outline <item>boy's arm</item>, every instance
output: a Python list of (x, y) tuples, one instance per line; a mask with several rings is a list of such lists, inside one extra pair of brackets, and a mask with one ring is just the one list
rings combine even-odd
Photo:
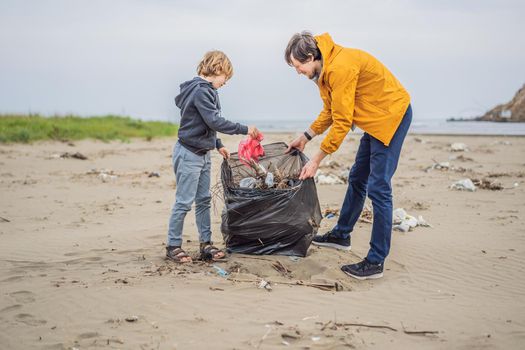
[(200, 88), (195, 94), (195, 105), (208, 127), (215, 131), (230, 135), (237, 134), (248, 134), (248, 127), (239, 123), (234, 123), (223, 118), (220, 112), (215, 105), (214, 96), (206, 89)]
[(217, 138), (216, 141), (216, 149), (218, 150), (224, 147), (225, 147), (222, 142), (221, 139)]

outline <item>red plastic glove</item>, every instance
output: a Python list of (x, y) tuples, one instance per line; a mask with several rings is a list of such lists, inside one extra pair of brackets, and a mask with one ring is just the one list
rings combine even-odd
[(259, 132), (257, 138), (255, 139), (248, 136), (248, 137), (240, 142), (238, 148), (238, 154), (239, 158), (244, 165), (249, 165), (250, 161), (258, 162), (260, 157), (265, 155), (263, 147), (260, 143), (264, 138), (263, 134)]

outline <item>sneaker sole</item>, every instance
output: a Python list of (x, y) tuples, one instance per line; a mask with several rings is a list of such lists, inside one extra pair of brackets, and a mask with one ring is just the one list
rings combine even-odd
[(312, 241), (312, 244), (319, 246), (321, 246), (336, 249), (340, 250), (349, 251), (351, 250), (351, 246), (344, 246), (333, 243), (329, 243), (319, 242)]
[(356, 279), (361, 280), (374, 279), (378, 279), (383, 277), (383, 273), (376, 274), (368, 276), (357, 276), (350, 273), (342, 270), (345, 274)]

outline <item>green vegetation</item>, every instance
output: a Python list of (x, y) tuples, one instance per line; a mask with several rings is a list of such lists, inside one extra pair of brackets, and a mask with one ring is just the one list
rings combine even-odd
[(155, 137), (176, 136), (178, 125), (166, 122), (134, 120), (129, 117), (115, 116), (111, 115), (96, 117), (81, 117), (72, 115), (45, 117), (37, 114), (25, 115), (18, 115), (0, 114), (0, 143), (11, 143), (15, 142), (28, 143), (39, 140), (77, 140), (89, 138), (106, 141), (115, 140), (127, 141), (131, 138), (143, 138), (150, 140)]

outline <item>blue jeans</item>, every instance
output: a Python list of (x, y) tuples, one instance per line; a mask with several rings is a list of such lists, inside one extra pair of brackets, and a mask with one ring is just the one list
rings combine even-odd
[(355, 161), (349, 173), (348, 187), (337, 224), (332, 231), (337, 237), (348, 238), (361, 214), (367, 193), (372, 202), (373, 208), (373, 222), (370, 246), (367, 258), (371, 263), (383, 263), (389, 252), (391, 243), (392, 223), (393, 210), (391, 180), (396, 170), (403, 142), (410, 126), (412, 118), (412, 110), (410, 104), (388, 147), (367, 133), (361, 138)]
[(204, 155), (198, 155), (190, 151), (177, 142), (174, 147), (172, 161), (176, 179), (176, 199), (172, 211), (169, 223), (167, 242), (167, 246), (181, 246), (184, 220), (187, 212), (191, 210), (191, 206), (195, 201), (195, 211), (196, 223), (199, 234), (199, 238), (200, 242), (209, 242), (211, 239), (210, 209), (211, 205), (210, 182), (211, 174), (211, 157), (209, 151)]

